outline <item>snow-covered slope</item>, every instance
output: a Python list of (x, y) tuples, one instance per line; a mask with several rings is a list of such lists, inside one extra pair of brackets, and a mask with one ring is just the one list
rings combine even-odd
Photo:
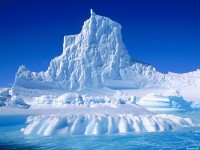
[(13, 90), (14, 93), (20, 93), (21, 87), (28, 89), (52, 89), (77, 90), (88, 88), (96, 88), (107, 87), (115, 89), (126, 88), (137, 88), (161, 86), (166, 87), (172, 87), (195, 86), (200, 84), (200, 70), (183, 74), (174, 74), (176, 73), (163, 74), (157, 71), (153, 66), (131, 59), (122, 40), (121, 29), (121, 25), (106, 17), (96, 15), (91, 9), (91, 16), (84, 24), (80, 33), (76, 35), (64, 36), (63, 53), (51, 61), (47, 71), (38, 73), (29, 71), (25, 66), (21, 66), (16, 74)]

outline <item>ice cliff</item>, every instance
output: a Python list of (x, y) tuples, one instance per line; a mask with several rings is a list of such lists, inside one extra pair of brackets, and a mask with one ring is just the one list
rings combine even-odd
[(200, 71), (198, 70), (194, 72), (183, 74), (177, 74), (173, 73), (165, 74), (160, 73), (152, 66), (134, 60), (130, 57), (122, 40), (121, 29), (121, 25), (106, 17), (96, 15), (91, 9), (91, 16), (84, 24), (80, 33), (76, 35), (64, 36), (63, 53), (51, 61), (47, 71), (38, 73), (29, 71), (25, 66), (21, 66), (16, 74), (13, 90), (14, 92), (19, 86), (28, 89), (54, 89), (77, 90), (89, 87), (96, 88), (106, 87), (115, 88), (138, 88), (160, 86), (168, 87), (191, 86), (189, 85), (195, 86), (200, 83)]

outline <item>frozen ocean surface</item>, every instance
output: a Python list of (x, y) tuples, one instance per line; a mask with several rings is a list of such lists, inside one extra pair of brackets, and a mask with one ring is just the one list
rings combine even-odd
[[(154, 149), (152, 150), (159, 149), (184, 149), (191, 148), (200, 149), (200, 127), (182, 128), (172, 132), (168, 132), (138, 133), (120, 134), (106, 135), (91, 135), (87, 136), (79, 135), (56, 135), (44, 137), (45, 136), (29, 135), (25, 135), (19, 130), (26, 125), (22, 122), (24, 122), (26, 116), (19, 116), (18, 119), (19, 119), (18, 123), (13, 125), (7, 126), (1, 124), (0, 129), (0, 145), (1, 149), (13, 149), (11, 150), (20, 149), (27, 149), (31, 150), (38, 149), (69, 149), (113, 149)], [(184, 114), (175, 114), (183, 117), (190, 117), (200, 123), (200, 112), (191, 112)], [(2, 120), (4, 116), (0, 116)]]

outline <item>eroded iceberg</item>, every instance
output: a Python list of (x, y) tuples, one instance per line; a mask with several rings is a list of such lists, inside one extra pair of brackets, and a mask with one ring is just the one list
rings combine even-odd
[(64, 37), (63, 50), (61, 55), (52, 59), (48, 68), (45, 72), (32, 72), (24, 66), (21, 66), (16, 74), (15, 81), (13, 87), (13, 92), (21, 95), (24, 91), (21, 89), (30, 89), (30, 94), (37, 89), (53, 89), (78, 90), (88, 88), (97, 88), (106, 87), (116, 89), (133, 88), (156, 87), (178, 87), (195, 86), (200, 85), (200, 70), (188, 73), (180, 74), (172, 73), (164, 74), (157, 71), (154, 67), (131, 58), (122, 39), (121, 28), (122, 28), (120, 24), (108, 18), (95, 14), (91, 9), (91, 15), (89, 19), (84, 22), (81, 32), (79, 34), (66, 36)]

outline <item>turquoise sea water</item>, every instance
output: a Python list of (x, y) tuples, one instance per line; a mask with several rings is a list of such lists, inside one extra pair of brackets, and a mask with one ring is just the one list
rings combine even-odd
[[(0, 149), (10, 149), (14, 150), (18, 149), (37, 150), (55, 149), (62, 150), (62, 149), (71, 150), (75, 149), (86, 150), (84, 149), (91, 150), (97, 149), (104, 150), (113, 149), (117, 150), (124, 149), (144, 149), (148, 150), (150, 149), (154, 150), (159, 149), (177, 149), (196, 150), (200, 150), (200, 127), (185, 128), (179, 129), (175, 131), (170, 132), (154, 133), (132, 133), (120, 135), (109, 135), (87, 136), (82, 136), (84, 135), (78, 136), (64, 136), (56, 135), (47, 137), (37, 136), (26, 136), (20, 131), (22, 127), (25, 127), (24, 121), (27, 116), (20, 116), (18, 121), (15, 125), (10, 123), (11, 124), (7, 125), (1, 121), (0, 126)], [(175, 114), (180, 115), (185, 117), (189, 117), (193, 118), (196, 122), (200, 122), (200, 113), (189, 113), (185, 114)], [(4, 117), (0, 116), (5, 120), (5, 116)], [(13, 116), (8, 116), (12, 119)]]

